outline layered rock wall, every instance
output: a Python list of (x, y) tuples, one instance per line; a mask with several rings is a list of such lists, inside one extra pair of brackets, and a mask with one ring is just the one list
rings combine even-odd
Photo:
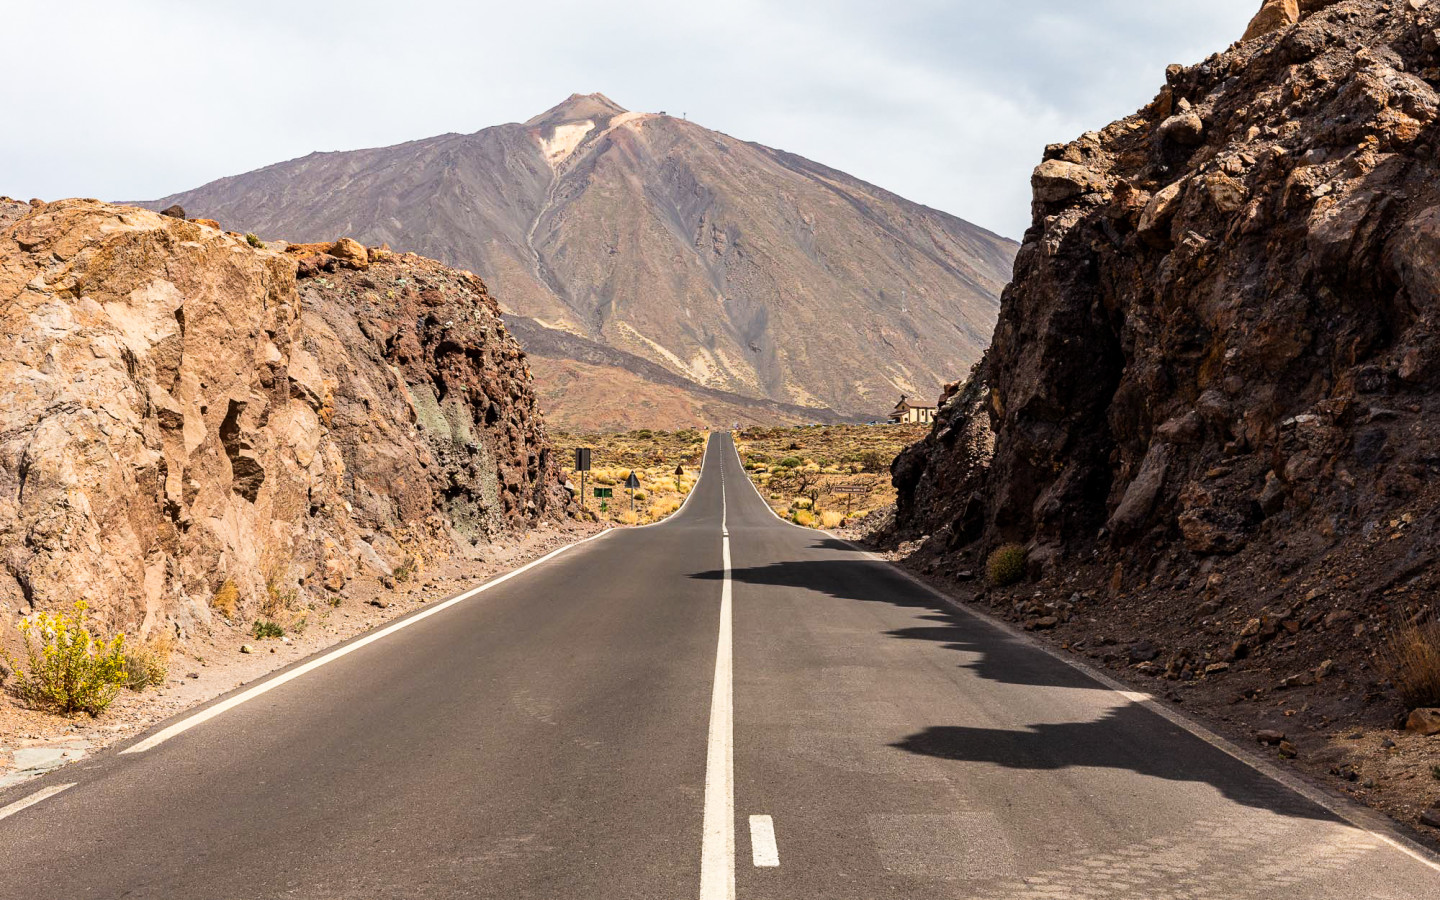
[(0, 208), (0, 518), (0, 595), (13, 609), (55, 609), (85, 598), (112, 626), (144, 634), (163, 627), (185, 635), (212, 623), (211, 597), (229, 581), (237, 589), (242, 614), (275, 594), (323, 597), (359, 571), (385, 573), (405, 559), (458, 552), (563, 513), (567, 499), (538, 413), (523, 354), (504, 330), (498, 307), (477, 278), (413, 256), (370, 252), (347, 241), (298, 265), (295, 257), (200, 223), (90, 200)]

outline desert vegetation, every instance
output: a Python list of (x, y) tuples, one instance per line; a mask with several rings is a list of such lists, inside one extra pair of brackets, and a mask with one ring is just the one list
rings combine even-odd
[[(584, 515), (618, 525), (648, 524), (661, 520), (679, 509), (698, 479), (707, 435), (697, 430), (662, 431), (642, 429), (615, 433), (557, 433), (553, 436), (567, 481), (578, 491), (581, 479), (574, 469), (574, 450), (578, 447), (592, 448), (592, 468), (585, 477)], [(630, 493), (623, 485), (633, 471), (640, 485), (634, 494), (633, 512)], [(611, 497), (596, 497), (596, 489), (611, 491)]]
[(85, 601), (76, 601), (73, 614), (39, 614), (32, 619), (22, 620), (19, 626), (24, 642), (24, 660), (18, 659), (7, 651), (0, 651), (0, 658), (14, 678), (13, 691), (27, 706), (62, 714), (81, 712), (97, 715), (111, 703), (122, 687), (130, 683), (123, 633), (104, 639), (94, 631)]
[(1382, 671), (1387, 674), (1406, 705), (1411, 708), (1440, 706), (1440, 621), (1433, 620), (1418, 624), (1408, 624), (1396, 631), (1381, 652)]
[(817, 528), (843, 527), (895, 502), (895, 492), (890, 480), (889, 464), (904, 447), (923, 437), (928, 425), (831, 425), (788, 427), (751, 427), (735, 433), (735, 442), (747, 473), (777, 514), (797, 524)]

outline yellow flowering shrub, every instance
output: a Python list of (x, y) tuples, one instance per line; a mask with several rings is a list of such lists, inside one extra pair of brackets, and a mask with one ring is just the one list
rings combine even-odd
[(91, 632), (85, 601), (76, 601), (74, 615), (40, 613), (34, 620), (22, 621), (19, 627), (24, 639), (27, 662), (23, 667), (8, 651), (0, 651), (15, 677), (15, 692), (27, 705), (64, 714), (82, 711), (97, 715), (108, 706), (128, 679), (123, 633), (106, 642)]

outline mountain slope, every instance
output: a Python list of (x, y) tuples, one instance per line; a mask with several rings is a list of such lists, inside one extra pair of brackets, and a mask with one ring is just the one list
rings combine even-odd
[(600, 94), (578, 95), (532, 120), (371, 150), (313, 154), (146, 204), (157, 209), (178, 202), (192, 214), (218, 219), (228, 227), (298, 240), (330, 239), (337, 233), (418, 252), (480, 273), (514, 314), (648, 360), (701, 386), (783, 403), (828, 408), (852, 417), (880, 413), (902, 392), (929, 395), (973, 364), (988, 341), (1016, 246), (1003, 238), (792, 154), (741, 141), (670, 116), (627, 112)]

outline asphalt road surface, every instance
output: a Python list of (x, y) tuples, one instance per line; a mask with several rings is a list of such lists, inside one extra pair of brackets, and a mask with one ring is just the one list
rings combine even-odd
[(729, 436), (712, 438), (701, 479), (684, 510), (658, 526), (610, 532), (323, 663), (320, 657), (263, 693), (249, 690), (170, 721), (127, 744), (0, 795), (0, 896), (3, 900), (349, 898), (873, 900), (880, 898), (1336, 898), (1440, 898), (1440, 870), (1421, 853), (1308, 799), (1155, 712), (1136, 695), (1115, 691), (984, 619), (950, 610), (900, 573), (829, 537), (779, 522), (745, 480)]

